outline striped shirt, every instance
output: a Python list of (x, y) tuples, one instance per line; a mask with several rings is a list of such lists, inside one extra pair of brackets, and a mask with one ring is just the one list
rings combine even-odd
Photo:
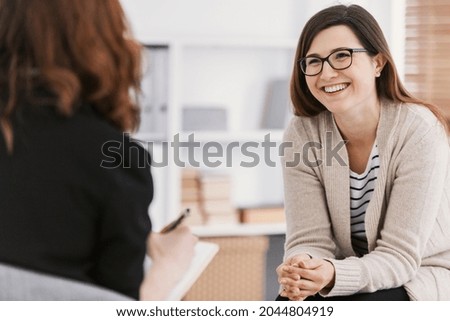
[(374, 144), (366, 169), (363, 174), (358, 174), (350, 170), (350, 182), (351, 212), (351, 235), (352, 245), (355, 253), (361, 256), (368, 253), (368, 245), (365, 227), (365, 214), (374, 190), (380, 163), (377, 145)]

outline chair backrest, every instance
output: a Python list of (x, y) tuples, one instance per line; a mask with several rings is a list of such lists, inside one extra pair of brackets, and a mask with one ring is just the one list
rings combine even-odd
[(0, 264), (0, 300), (6, 301), (11, 300), (30, 301), (35, 300), (44, 301), (48, 300), (59, 301), (95, 301), (114, 301), (118, 300), (123, 301), (133, 299), (111, 290), (64, 278), (32, 271), (4, 264)]

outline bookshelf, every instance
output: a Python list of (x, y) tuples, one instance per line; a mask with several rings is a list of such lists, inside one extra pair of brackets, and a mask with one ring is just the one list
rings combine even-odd
[[(145, 76), (142, 84), (143, 94), (140, 101), (144, 105), (141, 128), (134, 136), (145, 143), (150, 142), (153, 159), (160, 162), (165, 156), (168, 160), (167, 166), (160, 166), (152, 169), (155, 183), (155, 197), (149, 212), (156, 230), (178, 214), (182, 203), (182, 167), (172, 161), (176, 156), (188, 166), (190, 156), (186, 148), (176, 151), (172, 144), (175, 138), (185, 144), (191, 136), (199, 146), (194, 149), (193, 156), (198, 162), (200, 171), (226, 175), (230, 178), (231, 202), (235, 208), (262, 206), (282, 202), (282, 180), (277, 147), (282, 138), (283, 128), (289, 116), (289, 106), (283, 100), (280, 107), (268, 105), (271, 80), (281, 80), (287, 83), (290, 76), (297, 39), (231, 38), (140, 38), (145, 48)], [(193, 108), (201, 111), (201, 116), (211, 110), (223, 110), (222, 116), (211, 120), (212, 129), (203, 130), (185, 129), (185, 108)], [(216, 157), (211, 160), (222, 163), (218, 167), (205, 166), (205, 151), (211, 153), (212, 149), (223, 148), (222, 158)], [(263, 120), (268, 108), (280, 108), (280, 117), (273, 126)], [(221, 234), (220, 229), (231, 230), (223, 224), (198, 226), (206, 235)], [(273, 145), (269, 151), (262, 149), (263, 143), (268, 138)], [(287, 102), (288, 86), (280, 92)], [(278, 227), (273, 227), (276, 233), (285, 233)], [(246, 167), (241, 164), (254, 165)], [(242, 231), (251, 230), (245, 227)], [(242, 149), (248, 145), (247, 150)]]

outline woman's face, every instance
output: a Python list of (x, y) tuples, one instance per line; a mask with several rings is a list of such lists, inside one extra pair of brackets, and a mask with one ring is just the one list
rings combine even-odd
[[(362, 112), (367, 108), (375, 108), (378, 104), (375, 81), (384, 64), (380, 54), (374, 57), (369, 56), (367, 52), (354, 52), (352, 55), (352, 62), (349, 68), (342, 70), (334, 70), (327, 61), (324, 62), (322, 71), (318, 75), (312, 76), (305, 76), (308, 87), (313, 96), (319, 101), (331, 112), (337, 115), (344, 114), (349, 111), (356, 112)], [(325, 58), (338, 48), (353, 48), (364, 49), (356, 36), (350, 28), (343, 25), (331, 27), (320, 32), (314, 38), (306, 56), (314, 56)], [(332, 56), (337, 65), (341, 56)], [(344, 54), (342, 59), (349, 59)]]

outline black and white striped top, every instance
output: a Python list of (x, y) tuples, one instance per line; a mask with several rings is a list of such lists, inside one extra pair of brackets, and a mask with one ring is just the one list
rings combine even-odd
[(365, 228), (365, 213), (375, 188), (375, 184), (379, 168), (379, 157), (377, 145), (374, 144), (366, 169), (361, 175), (350, 171), (350, 194), (351, 200), (350, 204), (351, 208), (351, 238), (354, 251), (360, 256), (368, 253), (368, 246)]

